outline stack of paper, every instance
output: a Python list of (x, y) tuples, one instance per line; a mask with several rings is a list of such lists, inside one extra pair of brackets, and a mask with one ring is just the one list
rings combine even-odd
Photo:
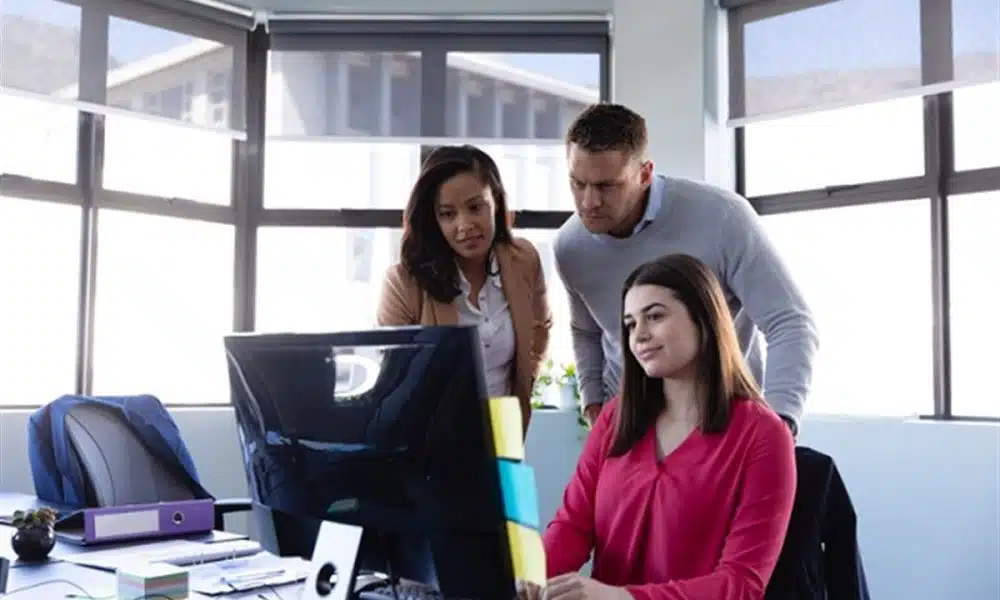
[(143, 565), (134, 565), (117, 569), (117, 600), (136, 600), (154, 598), (169, 600), (187, 600), (189, 593), (189, 583), (188, 570), (164, 563), (151, 563)]
[(504, 509), (507, 520), (507, 532), (512, 564), (516, 578), (542, 585), (546, 583), (546, 561), (541, 537), (536, 486), (533, 469), (524, 463), (522, 420), (518, 399), (513, 397), (490, 398), (489, 404), (491, 424), (502, 492)]

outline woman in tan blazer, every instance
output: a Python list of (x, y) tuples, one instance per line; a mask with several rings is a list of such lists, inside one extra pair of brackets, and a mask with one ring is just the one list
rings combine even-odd
[(515, 395), (520, 400), (525, 433), (530, 419), (532, 386), (548, 346), (551, 317), (539, 255), (535, 247), (526, 240), (512, 237), (505, 192), (496, 163), (483, 151), (469, 145), (436, 148), (426, 159), (405, 208), (400, 262), (387, 270), (377, 313), (377, 323), (382, 326), (475, 324), (479, 329), (489, 396)]

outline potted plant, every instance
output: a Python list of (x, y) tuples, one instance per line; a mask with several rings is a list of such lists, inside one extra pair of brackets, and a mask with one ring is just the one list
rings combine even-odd
[(534, 409), (548, 409), (555, 408), (549, 401), (548, 393), (554, 381), (552, 373), (553, 363), (551, 359), (545, 360), (532, 388), (532, 400), (531, 404)]
[(577, 373), (575, 363), (570, 362), (561, 366), (561, 372), (557, 378), (557, 382), (559, 387), (560, 405), (564, 408), (572, 410), (579, 409), (580, 397), (577, 382)]
[(28, 561), (38, 561), (46, 559), (54, 546), (56, 540), (54, 526), (57, 519), (57, 513), (49, 508), (43, 507), (36, 510), (16, 511), (13, 516), (12, 524), (17, 531), (11, 540), (11, 547), (21, 560)]

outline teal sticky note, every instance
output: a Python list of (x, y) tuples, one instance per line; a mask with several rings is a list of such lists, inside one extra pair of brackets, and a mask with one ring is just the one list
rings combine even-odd
[(539, 520), (537, 493), (533, 469), (522, 463), (499, 459), (498, 463), (505, 514), (508, 519), (530, 527), (539, 528)]

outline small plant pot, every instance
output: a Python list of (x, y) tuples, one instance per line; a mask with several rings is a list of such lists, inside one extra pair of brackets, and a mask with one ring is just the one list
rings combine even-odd
[(560, 398), (560, 406), (565, 410), (579, 410), (579, 400), (577, 394), (577, 390), (575, 382), (570, 382), (560, 386), (559, 390)]
[(11, 539), (11, 547), (20, 559), (26, 562), (34, 562), (46, 560), (54, 546), (56, 539), (53, 527), (36, 525), (19, 529)]

